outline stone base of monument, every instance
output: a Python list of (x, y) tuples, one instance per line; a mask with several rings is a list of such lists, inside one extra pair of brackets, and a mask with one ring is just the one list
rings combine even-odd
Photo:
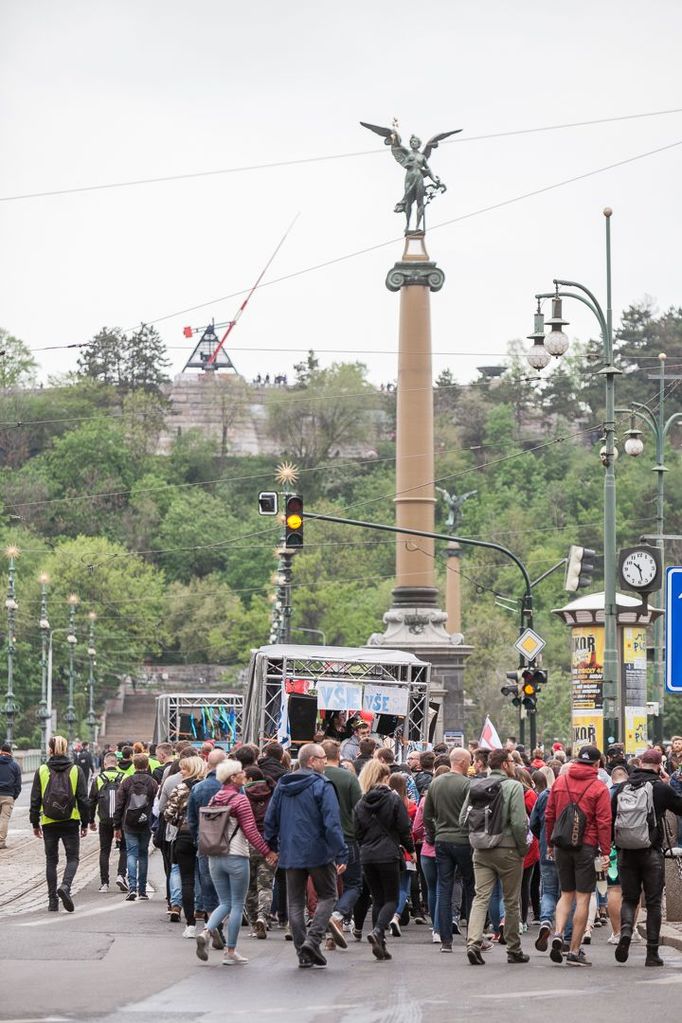
[(377, 646), (409, 652), (432, 665), (430, 695), (430, 703), (439, 709), (433, 739), (435, 743), (442, 740), (445, 731), (465, 731), (463, 675), (466, 661), (473, 648), (464, 644), (462, 633), (449, 634), (446, 629), (447, 614), (435, 607), (409, 607), (401, 606), (392, 608), (384, 615), (385, 633), (373, 633), (368, 640), (368, 646)]

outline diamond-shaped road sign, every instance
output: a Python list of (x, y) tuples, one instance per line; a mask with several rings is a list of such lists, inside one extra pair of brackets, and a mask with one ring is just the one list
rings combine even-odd
[(546, 643), (541, 636), (528, 627), (519, 637), (514, 645), (527, 662), (532, 662), (544, 648)]

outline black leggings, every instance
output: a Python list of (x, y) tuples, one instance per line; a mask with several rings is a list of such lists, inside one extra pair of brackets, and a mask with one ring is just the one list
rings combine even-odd
[(524, 868), (522, 877), (521, 890), (521, 923), (527, 924), (528, 913), (531, 902), (531, 882), (535, 867), (535, 864), (528, 867)]
[(372, 919), (374, 931), (380, 934), (383, 940), (384, 933), (396, 911), (399, 896), (400, 876), (400, 861), (378, 863), (368, 863), (363, 865), (363, 872), (372, 896)]
[(174, 844), (174, 859), (180, 870), (183, 910), (187, 925), (195, 925), (195, 903), (194, 899), (195, 887), (195, 876), (197, 853), (192, 837), (188, 832), (179, 832)]

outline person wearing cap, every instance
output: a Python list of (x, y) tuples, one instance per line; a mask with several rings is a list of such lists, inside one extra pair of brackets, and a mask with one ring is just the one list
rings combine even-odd
[(342, 743), (340, 750), (340, 759), (355, 760), (360, 754), (360, 741), (370, 738), (370, 726), (368, 722), (359, 716), (350, 719), (348, 723), (352, 730), (352, 735)]
[(6, 840), (9, 827), (9, 823), (13, 810), (15, 801), (21, 793), (22, 781), (20, 767), (12, 755), (12, 748), (10, 742), (4, 742), (0, 748), (0, 849), (6, 848)]
[(647, 848), (618, 848), (618, 841), (614, 831), (615, 843), (618, 850), (618, 870), (622, 891), (622, 901), (620, 921), (620, 938), (615, 950), (616, 960), (621, 963), (627, 962), (632, 937), (636, 910), (643, 891), (646, 907), (646, 936), (647, 948), (645, 965), (651, 967), (664, 966), (658, 953), (662, 915), (662, 899), (665, 877), (663, 852), (665, 835), (664, 818), (667, 810), (682, 817), (682, 797), (659, 778), (663, 757), (658, 749), (647, 749), (640, 757), (640, 766), (633, 770), (628, 780), (614, 787), (611, 799), (612, 816), (615, 824), (618, 807), (618, 796), (627, 785), (636, 788), (649, 783), (652, 787), (654, 820), (649, 827), (651, 845)]
[[(596, 885), (595, 859), (600, 851), (603, 871), (608, 870), (611, 842), (611, 805), (608, 790), (597, 774), (602, 753), (595, 746), (585, 745), (579, 750), (576, 760), (570, 764), (566, 773), (562, 772), (550, 790), (545, 816), (547, 841), (547, 855), (555, 860), (562, 894), (556, 909), (556, 931), (551, 943), (550, 958), (555, 963), (563, 963), (564, 932), (575, 902), (570, 950), (566, 955), (566, 964), (574, 966), (591, 966), (580, 948), (588, 921), (590, 899)], [(582, 845), (577, 849), (552, 848), (552, 840), (555, 824), (570, 803), (576, 803), (586, 818)]]

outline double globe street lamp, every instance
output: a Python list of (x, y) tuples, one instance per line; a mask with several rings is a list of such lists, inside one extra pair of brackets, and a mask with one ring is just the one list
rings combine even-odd
[[(569, 340), (562, 328), (568, 324), (563, 317), (562, 302), (564, 298), (577, 300), (590, 309), (598, 321), (603, 349), (603, 366), (599, 373), (605, 378), (605, 403), (604, 442), (600, 455), (604, 470), (604, 665), (603, 691), (605, 736), (624, 740), (625, 700), (618, 690), (617, 618), (616, 589), (616, 495), (615, 462), (618, 454), (615, 445), (615, 377), (621, 373), (613, 364), (613, 346), (610, 225), (612, 210), (607, 207), (603, 212), (605, 219), (606, 267), (606, 313), (591, 290), (581, 283), (569, 280), (553, 279), (554, 292), (536, 294), (537, 304), (533, 332), (528, 338), (533, 342), (527, 353), (528, 363), (539, 372), (550, 363), (552, 357), (559, 358), (568, 350)], [(545, 299), (552, 299), (552, 317), (545, 322), (540, 303)], [(546, 325), (551, 327), (550, 334), (545, 334)]]

